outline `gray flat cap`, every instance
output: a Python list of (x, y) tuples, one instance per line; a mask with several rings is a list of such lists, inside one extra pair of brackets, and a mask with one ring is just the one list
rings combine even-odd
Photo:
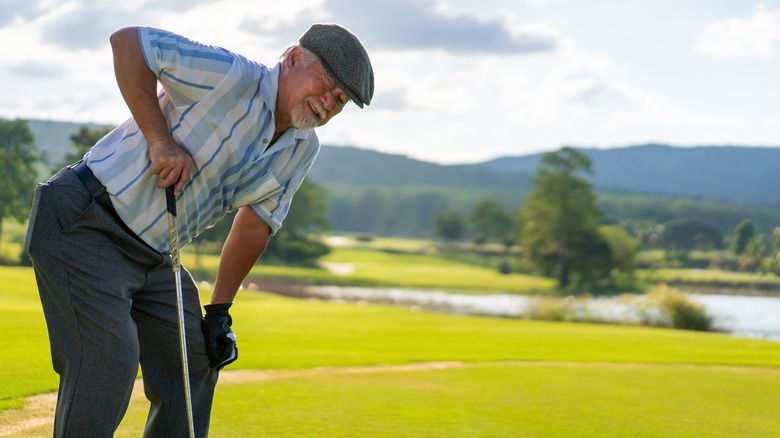
[(373, 70), (367, 53), (357, 37), (346, 29), (336, 24), (314, 24), (300, 37), (299, 42), (301, 46), (317, 55), (325, 71), (338, 87), (344, 91), (352, 101), (360, 107), (370, 104), (374, 89), (374, 79)]

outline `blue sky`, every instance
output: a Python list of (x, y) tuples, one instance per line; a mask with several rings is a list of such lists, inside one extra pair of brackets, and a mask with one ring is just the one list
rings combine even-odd
[(553, 150), (563, 145), (609, 148), (649, 142), (663, 142), (682, 146), (713, 145), (780, 146), (780, 0), (757, 2), (741, 0), (617, 1), (595, 0), (404, 0), (382, 1), (330, 0), (188, 0), (117, 2), (93, 0), (0, 0), (0, 84), (0, 117), (45, 119), (82, 122), (119, 123), (128, 116), (114, 81), (108, 36), (120, 26), (147, 25), (169, 29), (207, 43), (220, 45), (267, 64), (275, 64), (282, 49), (315, 22), (339, 22), (361, 37), (371, 56), (376, 76), (376, 94), (372, 105), (361, 111), (352, 105), (319, 131), (323, 143), (356, 146), (443, 163), (460, 163)]

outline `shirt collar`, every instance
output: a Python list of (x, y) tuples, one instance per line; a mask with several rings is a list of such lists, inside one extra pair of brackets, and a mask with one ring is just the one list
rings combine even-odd
[(279, 79), (279, 75), (281, 68), (281, 63), (277, 63), (274, 67), (267, 69), (265, 73), (261, 79), (262, 81), (260, 88), (260, 93), (262, 98), (266, 105), (272, 113), (274, 112), (278, 93)]

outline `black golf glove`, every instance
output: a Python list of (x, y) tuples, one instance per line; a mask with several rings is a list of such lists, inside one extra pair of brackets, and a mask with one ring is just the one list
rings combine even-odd
[(206, 313), (202, 321), (202, 328), (205, 335), (207, 352), (212, 367), (219, 371), (225, 366), (233, 362), (237, 359), (238, 353), (236, 342), (236, 337), (231, 329), (232, 319), (228, 311), (232, 303), (226, 304), (209, 304), (204, 306)]

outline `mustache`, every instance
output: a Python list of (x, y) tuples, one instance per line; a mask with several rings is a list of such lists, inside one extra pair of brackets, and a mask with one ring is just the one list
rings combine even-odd
[(307, 98), (307, 103), (314, 111), (319, 117), (321, 119), (325, 119), (327, 116), (327, 112), (323, 106), (319, 102), (312, 98)]

